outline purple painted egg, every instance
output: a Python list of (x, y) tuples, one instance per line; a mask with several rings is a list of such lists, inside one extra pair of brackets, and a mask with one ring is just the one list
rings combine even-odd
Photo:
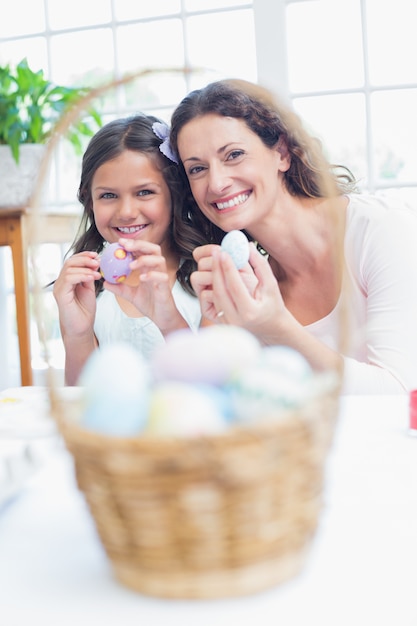
[(133, 255), (117, 243), (111, 243), (106, 246), (100, 257), (100, 271), (105, 280), (114, 284), (123, 282), (131, 272), (129, 265), (134, 259)]

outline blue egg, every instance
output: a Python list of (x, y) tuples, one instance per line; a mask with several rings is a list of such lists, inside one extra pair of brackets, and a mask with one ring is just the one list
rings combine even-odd
[(147, 418), (150, 400), (151, 378), (147, 362), (138, 351), (126, 343), (117, 343), (103, 346), (95, 351), (88, 360), (81, 374), (79, 383), (84, 391), (84, 408), (81, 422), (84, 427), (107, 435), (118, 436), (130, 436), (139, 434), (144, 428)]
[(242, 231), (238, 230), (232, 230), (225, 235), (221, 243), (221, 248), (230, 255), (237, 269), (242, 269), (247, 263), (249, 259), (249, 254), (250, 252), (248, 239)]

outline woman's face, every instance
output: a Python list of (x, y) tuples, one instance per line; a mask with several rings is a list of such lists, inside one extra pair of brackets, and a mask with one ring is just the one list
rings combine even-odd
[(134, 151), (126, 150), (119, 156), (106, 162), (97, 169), (92, 180), (92, 190), (93, 210), (96, 226), (103, 238), (110, 243), (118, 241), (121, 237), (148, 241), (162, 246), (166, 240), (171, 217), (171, 203), (170, 192), (161, 172), (146, 154)]
[(207, 114), (192, 120), (183, 127), (178, 136), (178, 150), (190, 183), (193, 195), (200, 209), (208, 219), (225, 231), (236, 229), (246, 229), (251, 232), (260, 219), (274, 208), (282, 191), (281, 173), (289, 168), (289, 157), (283, 157), (278, 149), (266, 147), (257, 134), (250, 130), (243, 120), (214, 114)]

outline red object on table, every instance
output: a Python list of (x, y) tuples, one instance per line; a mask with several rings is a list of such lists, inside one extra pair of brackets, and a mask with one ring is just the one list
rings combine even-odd
[(410, 391), (409, 402), (409, 426), (411, 430), (417, 432), (417, 389)]

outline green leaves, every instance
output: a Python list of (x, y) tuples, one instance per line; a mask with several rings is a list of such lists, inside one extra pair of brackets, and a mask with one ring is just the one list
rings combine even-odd
[[(43, 70), (35, 72), (28, 66), (27, 60), (23, 59), (14, 69), (9, 64), (0, 68), (0, 144), (9, 145), (15, 160), (19, 162), (19, 145), (26, 143), (46, 143), (55, 124), (63, 113), (83, 96), (88, 93), (88, 89), (83, 87), (69, 87), (56, 85), (45, 78)], [(101, 116), (97, 110), (90, 108), (82, 119), (76, 122), (65, 137), (72, 145), (77, 154), (82, 154), (82, 136), (91, 137), (102, 124)]]

